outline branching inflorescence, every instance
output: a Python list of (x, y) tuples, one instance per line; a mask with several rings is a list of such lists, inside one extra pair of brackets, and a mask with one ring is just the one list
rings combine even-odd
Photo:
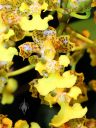
[[(81, 103), (89, 99), (87, 97), (87, 87), (84, 81), (84, 77), (83, 73), (77, 73), (75, 69), (77, 64), (82, 56), (84, 55), (84, 52), (86, 49), (89, 54), (90, 52), (91, 62), (91, 66), (96, 66), (96, 54), (95, 56), (96, 50), (96, 42), (89, 39), (88, 36), (88, 32), (83, 35), (80, 34), (71, 29), (68, 23), (71, 17), (82, 19), (86, 19), (90, 17), (91, 13), (91, 8), (96, 6), (95, 0), (50, 0), (0, 0), (0, 86), (1, 104), (5, 105), (6, 104), (11, 104), (14, 100), (14, 93), (18, 86), (18, 81), (12, 78), (13, 76), (18, 75), (34, 68), (40, 75), (29, 83), (30, 87), (30, 92), (32, 92), (32, 96), (36, 98), (41, 98), (41, 102), (50, 106), (51, 108), (56, 103), (60, 106), (60, 110), (57, 115), (53, 117), (49, 124), (53, 128), (63, 128), (68, 127), (73, 128), (72, 123), (73, 122), (75, 128), (88, 128), (87, 124), (89, 120), (84, 117), (87, 111), (87, 107), (83, 108), (81, 105)], [(14, 67), (13, 59), (14, 55), (22, 57), (24, 62), (25, 58), (29, 63), (29, 65), (15, 71), (10, 67)], [(0, 128), (12, 128), (12, 121), (4, 115), (0, 115)], [(28, 122), (20, 120), (15, 123), (14, 128), (29, 128)], [(55, 12), (57, 12), (57, 16), (59, 23), (58, 27), (54, 28), (50, 25), (49, 27), (49, 22), (55, 18), (53, 16)], [(32, 41), (29, 41), (22, 43), (22, 40), (27, 36), (32, 37)], [(34, 122), (32, 122), (30, 128), (39, 128), (40, 126)], [(19, 52), (15, 47), (19, 40), (21, 41), (21, 45), (19, 45)], [(88, 84), (92, 86), (95, 84), (95, 79)], [(43, 18), (41, 16), (41, 13), (48, 15)], [(78, 120), (83, 120), (81, 122)], [(78, 122), (78, 124), (75, 123)]]

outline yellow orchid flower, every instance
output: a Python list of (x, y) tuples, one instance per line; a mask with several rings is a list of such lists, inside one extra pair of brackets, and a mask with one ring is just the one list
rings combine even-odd
[(41, 54), (42, 58), (44, 58), (46, 60), (50, 60), (54, 59), (56, 52), (54, 47), (52, 43), (52, 40), (48, 39), (46, 40), (45, 40), (41, 46), (42, 46), (41, 49)]
[(52, 91), (56, 88), (70, 88), (75, 84), (77, 77), (74, 75), (69, 72), (71, 71), (67, 71), (63, 73), (63, 75), (62, 77), (59, 73), (49, 74), (48, 78), (42, 78), (38, 79), (38, 82), (35, 86), (38, 91), (40, 94), (41, 95), (45, 96), (46, 95), (51, 91)]
[(59, 64), (65, 66), (63, 67), (67, 67), (70, 63), (70, 61), (68, 57), (68, 56), (65, 55), (61, 55), (59, 58)]
[(16, 48), (12, 47), (10, 47), (7, 49), (2, 46), (0, 46), (0, 61), (2, 61), (6, 63), (12, 61), (12, 60), (14, 56), (14, 55), (18, 55), (18, 52)]
[(29, 126), (26, 120), (18, 120), (15, 124), (14, 128), (29, 128)]
[[(63, 91), (65, 90), (63, 89), (58, 89), (58, 88), (53, 91), (54, 94), (55, 92), (55, 96), (52, 96), (51, 94), (52, 92), (48, 94), (44, 97), (44, 100), (48, 102), (50, 106), (51, 107), (53, 107), (51, 106), (59, 101), (62, 102), (60, 101), (65, 101), (70, 102), (70, 101), (72, 98), (76, 100), (80, 93), (81, 94), (82, 93), (80, 88), (76, 86), (72, 86), (74, 87), (71, 87), (69, 92), (68, 93)], [(60, 91), (59, 92), (59, 90), (60, 90)]]
[(5, 90), (2, 95), (1, 104), (6, 105), (4, 104), (9, 104), (13, 103), (14, 99), (14, 98), (13, 94), (12, 94)]
[(41, 75), (42, 75), (42, 71), (44, 71), (44, 70), (48, 72), (49, 74), (51, 71), (51, 69), (50, 69), (53, 64), (55, 69), (55, 64), (53, 63), (57, 61), (53, 60), (55, 56), (56, 52), (51, 40), (49, 39), (47, 40), (46, 40), (42, 43), (41, 47), (42, 45), (41, 52), (40, 50), (42, 58), (46, 61), (46, 63), (38, 62), (35, 67), (35, 71), (36, 69), (40, 74)]
[(38, 62), (35, 67), (35, 71), (36, 70), (41, 74), (39, 75), (43, 75), (43, 71), (47, 71), (45, 72), (50, 73), (60, 72), (60, 67), (63, 65), (65, 67), (69, 66), (67, 65), (70, 64), (70, 60), (69, 59), (66, 55), (62, 55), (60, 56), (58, 61), (54, 60), (51, 59), (53, 59), (55, 55), (55, 51), (51, 54), (50, 50), (47, 55), (47, 57), (43, 56), (47, 59), (47, 62), (46, 63)]
[(6, 86), (6, 89), (8, 92), (13, 93), (17, 90), (18, 84), (16, 80), (12, 78), (10, 78), (9, 77), (8, 82)]
[(7, 125), (8, 128), (12, 128), (12, 121), (8, 118), (6, 117), (2, 119), (2, 124)]
[(60, 104), (61, 108), (57, 115), (55, 115), (51, 121), (50, 125), (55, 126), (53, 127), (58, 127), (72, 119), (78, 118), (82, 118), (86, 113), (87, 112), (87, 108), (85, 107), (86, 108), (82, 108), (82, 106), (78, 103), (76, 103), (72, 106), (70, 106), (67, 102), (63, 102), (61, 103)]
[(32, 18), (33, 16), (32, 20), (29, 20), (28, 17), (23, 16), (25, 17), (22, 16), (20, 21), (19, 24), (22, 29), (23, 30), (27, 31), (31, 31), (36, 29), (37, 30), (43, 30), (47, 29), (49, 25), (48, 26), (48, 21), (53, 19), (54, 18), (50, 15), (49, 15), (43, 19), (39, 16), (41, 15), (36, 14), (32, 14)]
[(43, 63), (39, 61), (36, 65), (35, 67), (35, 71), (36, 70), (41, 74), (39, 75), (44, 75), (42, 74), (44, 70), (46, 70), (45, 64), (43, 64)]
[(22, 3), (21, 4), (21, 5), (19, 9), (22, 13), (23, 12), (27, 10), (29, 10), (29, 6), (24, 2)]
[(51, 106), (57, 102), (57, 96), (53, 96), (55, 97), (51, 96), (50, 92), (49, 94), (44, 97), (44, 101), (47, 101), (49, 103), (50, 107), (53, 107)]
[(82, 94), (81, 89), (79, 87), (75, 86), (73, 86), (67, 94), (69, 96), (76, 100), (78, 99), (76, 98), (80, 95), (78, 94)]
[(35, 122), (31, 122), (31, 127), (29, 128), (40, 128), (39, 124)]
[(11, 29), (9, 29), (7, 33), (1, 33), (0, 36), (0, 46), (2, 46), (4, 42), (2, 41), (6, 40), (10, 40), (8, 39), (15, 34), (13, 30)]
[[(37, 0), (32, 3), (34, 4), (30, 6), (30, 8), (31, 14), (30, 14), (32, 17), (31, 21), (30, 19), (29, 21), (28, 17), (24, 16), (22, 16), (19, 22), (19, 24), (22, 29), (23, 30), (27, 31), (31, 31), (36, 29), (37, 30), (44, 30), (48, 28), (48, 21), (53, 19), (54, 18), (50, 15), (49, 15), (43, 19), (42, 19), (40, 15), (42, 10), (46, 11), (47, 7), (48, 7), (47, 3), (44, 2), (43, 5), (41, 5), (37, 2), (39, 1)], [(22, 11), (24, 11), (26, 8), (28, 11), (28, 8), (26, 4), (24, 3), (22, 3), (20, 9)]]
[(11, 29), (9, 29), (8, 33), (4, 33), (3, 35), (3, 39), (7, 39), (7, 40), (12, 36), (15, 34), (13, 30)]
[(12, 78), (9, 78), (8, 81), (7, 85), (3, 88), (2, 95), (1, 103), (4, 104), (9, 104), (13, 103), (14, 99), (14, 95), (11, 93), (14, 93), (16, 90), (18, 86), (18, 84), (16, 80)]
[(46, 63), (38, 62), (35, 67), (35, 71), (36, 70), (41, 74), (39, 75), (44, 75), (44, 71), (45, 72), (49, 74), (52, 73), (59, 72), (60, 68), (60, 67), (57, 61), (53, 60), (49, 60), (51, 61), (47, 61)]

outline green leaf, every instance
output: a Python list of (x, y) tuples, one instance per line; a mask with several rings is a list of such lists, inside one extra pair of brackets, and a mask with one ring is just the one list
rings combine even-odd
[(91, 19), (81, 20), (79, 20), (75, 22), (71, 23), (70, 24), (70, 25), (73, 29), (79, 33), (80, 33), (85, 29), (89, 31), (90, 33), (90, 39), (95, 40), (96, 40), (96, 23), (95, 23), (93, 18), (89, 18)]

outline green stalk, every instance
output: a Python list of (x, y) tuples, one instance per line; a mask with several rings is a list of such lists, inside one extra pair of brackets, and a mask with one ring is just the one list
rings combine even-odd
[(70, 34), (74, 35), (76, 37), (84, 41), (89, 45), (95, 45), (96, 47), (95, 43), (96, 44), (95, 42), (86, 37), (85, 37), (82, 35), (76, 32), (69, 27), (71, 26), (67, 26), (66, 29), (66, 31)]
[(57, 34), (58, 36), (62, 35), (63, 31), (64, 31), (65, 25), (62, 21), (57, 28), (57, 30), (56, 28)]
[(90, 16), (90, 11), (88, 11), (87, 10), (86, 15), (80, 15), (75, 12), (71, 12), (70, 15), (70, 16), (75, 17), (79, 19), (88, 19)]
[(76, 71), (76, 64), (74, 64), (71, 66), (71, 70)]
[(76, 33), (76, 37), (90, 44), (91, 44), (95, 43), (91, 40), (78, 33)]
[(9, 77), (18, 75), (28, 71), (34, 68), (36, 66), (32, 64), (27, 66), (26, 66), (22, 68), (12, 72), (10, 72), (6, 75)]

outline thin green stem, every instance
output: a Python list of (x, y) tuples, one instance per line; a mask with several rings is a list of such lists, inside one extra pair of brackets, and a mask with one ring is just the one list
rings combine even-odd
[(26, 66), (22, 68), (12, 72), (10, 72), (6, 75), (9, 77), (18, 75), (30, 70), (34, 68), (34, 65), (32, 64), (27, 66)]
[(90, 11), (88, 11), (87, 10), (86, 15), (80, 15), (75, 12), (70, 13), (70, 16), (75, 17), (79, 19), (88, 19), (90, 16)]
[(96, 43), (88, 38), (86, 37), (85, 37), (79, 33), (76, 32), (69, 27), (71, 26), (67, 26), (66, 29), (66, 31), (70, 34), (71, 34), (80, 39), (86, 42), (86, 44), (91, 45), (89, 46), (95, 45), (96, 47)]
[(76, 37), (90, 44), (93, 44), (95, 42), (91, 40), (78, 33), (76, 33)]
[(63, 31), (64, 31), (65, 25), (62, 21), (57, 28), (56, 31), (57, 29), (57, 34), (58, 36), (62, 35)]
[(74, 64), (71, 66), (71, 70), (75, 71), (76, 67), (76, 64)]
[(81, 58), (82, 58), (84, 54), (84, 50), (80, 50), (80, 51), (74, 53), (73, 56), (74, 61), (75, 62), (71, 63), (71, 70), (74, 70), (75, 72), (76, 66)]

